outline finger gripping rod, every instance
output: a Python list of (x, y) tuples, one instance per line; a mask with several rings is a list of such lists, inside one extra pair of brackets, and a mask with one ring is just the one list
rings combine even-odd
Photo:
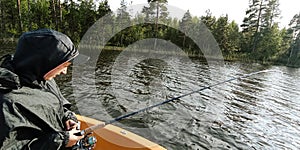
[(93, 132), (94, 130), (102, 128), (106, 126), (107, 125), (104, 121), (104, 123), (102, 123), (92, 126), (80, 131), (81, 132), (75, 133), (75, 135), (80, 136), (85, 136)]

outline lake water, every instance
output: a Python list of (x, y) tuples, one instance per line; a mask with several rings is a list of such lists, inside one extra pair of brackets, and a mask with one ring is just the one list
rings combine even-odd
[[(188, 61), (183, 61), (179, 58), (173, 58), (169, 61), (158, 59), (148, 59), (136, 62), (135, 57), (129, 57), (125, 59), (117, 59), (120, 51), (101, 51), (95, 70), (95, 76), (91, 76), (83, 69), (81, 73), (84, 81), (93, 81), (95, 85), (85, 85), (74, 87), (74, 82), (71, 78), (71, 72), (66, 76), (60, 76), (57, 80), (63, 94), (74, 103), (74, 109), (81, 114), (102, 120), (111, 120), (116, 117), (138, 110), (177, 96), (220, 82), (254, 72), (267, 69), (274, 71), (259, 74), (225, 83), (199, 92), (128, 118), (114, 124), (147, 138), (169, 149), (176, 150), (190, 149), (194, 150), (201, 149), (300, 149), (300, 84), (299, 69), (282, 66), (266, 66), (255, 63), (227, 62), (223, 65), (216, 63), (208, 65), (205, 61), (195, 58)], [(133, 62), (133, 66), (128, 69), (128, 62)], [(77, 88), (81, 90), (73, 90)]]

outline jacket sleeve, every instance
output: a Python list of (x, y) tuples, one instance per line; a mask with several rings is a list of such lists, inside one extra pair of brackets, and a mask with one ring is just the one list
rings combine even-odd
[(68, 133), (69, 132), (62, 132), (60, 133), (54, 133), (42, 136), (31, 141), (23, 148), (25, 149), (32, 150), (39, 149), (44, 149), (42, 150), (50, 149), (48, 150), (63, 149), (67, 145), (69, 136)]
[(48, 131), (46, 135), (38, 126), (33, 125), (30, 121), (27, 120), (26, 116), (23, 116), (19, 109), (21, 109), (9, 101), (4, 100), (0, 100), (1, 104), (0, 106), (1, 110), (0, 115), (0, 150), (15, 149), (28, 149), (32, 150), (41, 149), (45, 150), (49, 149), (53, 150), (60, 149), (64, 148), (68, 141), (69, 137), (68, 132), (62, 131), (58, 132), (52, 131)]
[(18, 139), (19, 135), (24, 134), (24, 133), (16, 131), (10, 133), (11, 136), (8, 138), (6, 138), (1, 149), (2, 150), (14, 149), (31, 150), (36, 150), (40, 149), (47, 150), (57, 150), (65, 148), (66, 143), (67, 145), (68, 140), (65, 140), (69, 138), (68, 132), (55, 133), (43, 135), (39, 137), (35, 138), (31, 140), (25, 139)]
[(78, 122), (78, 120), (74, 112), (70, 110), (71, 104), (63, 95), (60, 90), (54, 79), (53, 79), (49, 81), (48, 82), (48, 88), (54, 92), (59, 98), (62, 103), (64, 111), (64, 113), (62, 119), (63, 123), (64, 123), (68, 120), (72, 120), (76, 122)]

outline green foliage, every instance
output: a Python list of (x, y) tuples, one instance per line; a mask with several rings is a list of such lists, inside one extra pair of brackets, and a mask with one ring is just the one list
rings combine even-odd
[(300, 47), (300, 13), (294, 16), (290, 23), (291, 28), (289, 30), (291, 36), (290, 38), (291, 42), (288, 54), (288, 58), (287, 65), (292, 66), (300, 66), (300, 60), (299, 62), (300, 55), (299, 57)]
[(212, 17), (212, 14), (209, 9), (208, 11), (207, 9), (206, 14), (206, 15), (201, 17), (201, 21), (206, 25), (208, 29), (212, 31), (214, 29), (215, 21), (216, 23), (216, 19), (213, 15)]
[(193, 31), (193, 26), (194, 26), (192, 21), (192, 17), (189, 11), (189, 9), (184, 15), (182, 19), (179, 23), (179, 28), (181, 32), (182, 30), (183, 34), (181, 36), (183, 37), (182, 44), (183, 47), (189, 47), (187, 48), (191, 49), (191, 44), (193, 43), (186, 43), (186, 37), (187, 39), (186, 34), (189, 34), (187, 33), (191, 34)]
[(242, 36), (242, 34), (243, 33), (239, 32), (239, 29), (238, 24), (233, 21), (228, 25), (227, 33), (228, 32), (227, 36), (228, 36), (227, 48), (227, 52), (230, 54), (232, 54), (240, 51), (241, 48), (240, 48)]
[[(99, 4), (99, 10), (96, 9), (96, 4), (91, 0), (28, 0), (20, 0), (20, 13), (19, 13), (16, 0), (1, 0), (0, 3), (1, 25), (0, 23), (1, 34), (1, 38), (6, 38), (11, 37), (15, 38), (19, 37), (21, 33), (25, 31), (38, 29), (43, 28), (49, 28), (61, 31), (67, 34), (71, 37), (73, 41), (78, 42), (83, 35), (92, 24), (102, 16), (110, 11), (110, 9), (107, 0), (101, 1)], [(19, 29), (20, 23), (22, 23), (22, 30)]]
[(280, 47), (282, 43), (282, 38), (279, 31), (277, 26), (272, 26), (274, 27), (268, 28), (266, 29), (261, 32), (262, 34), (262, 36), (260, 36), (260, 39), (257, 45), (257, 48), (255, 52), (253, 52), (254, 57), (255, 57), (260, 60), (266, 61), (270, 61), (272, 59), (272, 55), (273, 56), (280, 51)]
[[(92, 0), (20, 0), (20, 8), (17, 4), (18, 0), (0, 0), (0, 19), (1, 41), (9, 41), (5, 39), (18, 38), (22, 32), (42, 28), (50, 28), (60, 31), (69, 35), (74, 42), (78, 43), (85, 33), (97, 20), (105, 15), (110, 15), (112, 19), (104, 21), (114, 26), (103, 27), (106, 32), (119, 31), (107, 44), (111, 47), (125, 47), (137, 41), (148, 38), (158, 38), (170, 41), (183, 49), (189, 54), (195, 56), (201, 56), (202, 54), (200, 49), (188, 35), (195, 37), (199, 37), (203, 36), (201, 32), (205, 25), (212, 33), (219, 45), (225, 58), (233, 60), (244, 60), (263, 61), (278, 62), (286, 64), (290, 66), (300, 66), (300, 14), (296, 14), (291, 21), (290, 28), (286, 29), (279, 29), (276, 19), (280, 16), (279, 4), (279, 0), (253, 0), (249, 1), (249, 7), (240, 30), (239, 25), (233, 21), (229, 21), (230, 16), (215, 17), (209, 9), (203, 16), (194, 16), (188, 11), (184, 14), (183, 18), (170, 18), (168, 10), (166, 6), (168, 0), (147, 0), (149, 6), (143, 8), (142, 12), (134, 16), (130, 16), (126, 0), (120, 0), (120, 6), (116, 14), (112, 14), (110, 7), (107, 0), (102, 0), (96, 3)], [(142, 22), (149, 22), (140, 24)]]

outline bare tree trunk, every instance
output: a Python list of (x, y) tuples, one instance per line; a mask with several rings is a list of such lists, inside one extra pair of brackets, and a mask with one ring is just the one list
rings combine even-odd
[(58, 26), (56, 12), (56, 0), (52, 0), (52, 14), (53, 20), (55, 24), (55, 29), (58, 30)]
[[(158, 31), (158, 26), (159, 12), (159, 3), (160, 2), (156, 1), (156, 5), (157, 9), (156, 14), (156, 19), (155, 23), (156, 27), (156, 34)], [(156, 36), (157, 38), (157, 35)]]
[(288, 58), (287, 63), (286, 65), (290, 65), (291, 63), (291, 59), (294, 49), (294, 45), (291, 50)]
[[(0, 31), (5, 31), (4, 28), (4, 13), (3, 8), (4, 10), (3, 5), (2, 3), (4, 2), (0, 1), (0, 14), (1, 22), (0, 27)], [(2, 34), (2, 36), (3, 36), (3, 35)]]
[(286, 66), (287, 65), (291, 65), (292, 64), (291, 59), (293, 56), (295, 52), (294, 53), (295, 49), (296, 39), (294, 39), (295, 35), (296, 37), (295, 29), (294, 27), (293, 32), (293, 37), (292, 47), (290, 51), (289, 57), (288, 58)]
[(155, 29), (155, 38), (154, 49), (156, 49), (157, 41), (158, 27), (159, 12), (159, 1), (156, 1), (156, 5), (157, 9), (156, 14)]
[(61, 1), (60, 0), (58, 1), (59, 5), (58, 3), (59, 7), (59, 30), (62, 26), (62, 17), (63, 19), (62, 14), (62, 10)]
[(23, 27), (21, 13), (21, 1), (19, 0), (17, 0), (18, 16), (19, 22), (19, 31), (22, 32), (23, 31)]
[(28, 18), (29, 26), (29, 30), (32, 30), (32, 25), (31, 18), (32, 12), (31, 14), (30, 0), (27, 0), (28, 10)]
[(262, 12), (263, 0), (261, 0), (261, 2), (259, 8), (258, 17), (256, 25), (256, 29), (254, 35), (253, 43), (252, 47), (252, 51), (253, 53), (256, 49), (256, 48), (258, 37), (259, 36), (258, 33), (260, 29), (261, 16)]
[(2, 10), (1, 15), (1, 26), (2, 30), (0, 31), (4, 31), (4, 34), (1, 36), (5, 37), (6, 35), (6, 12), (4, 8), (5, 6), (3, 2), (1, 2), (1, 12)]
[(186, 33), (184, 33), (184, 35), (183, 39), (184, 37), (183, 41), (183, 45), (182, 45), (184, 49), (185, 47), (186, 35)]

